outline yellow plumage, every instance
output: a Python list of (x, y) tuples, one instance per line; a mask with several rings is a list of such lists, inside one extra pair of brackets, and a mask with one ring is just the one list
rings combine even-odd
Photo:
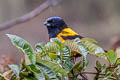
[(73, 29), (68, 28), (64, 28), (57, 36), (62, 42), (65, 42), (64, 38), (62, 36), (66, 37), (71, 36), (73, 36), (80, 35), (72, 30)]

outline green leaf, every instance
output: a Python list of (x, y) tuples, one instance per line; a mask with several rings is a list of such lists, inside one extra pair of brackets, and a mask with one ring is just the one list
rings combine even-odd
[(114, 64), (116, 60), (116, 53), (112, 50), (111, 50), (107, 52), (106, 55), (108, 60), (110, 64)]
[(19, 67), (16, 65), (12, 65), (14, 64), (8, 66), (13, 70), (14, 73), (17, 77), (18, 79), (20, 70)]
[(111, 77), (112, 73), (108, 71), (105, 75), (104, 79), (102, 80), (107, 80)]
[(44, 43), (38, 43), (34, 46), (36, 47), (36, 52), (41, 53), (42, 52), (45, 45)]
[(59, 47), (60, 50), (63, 46), (61, 41), (57, 38), (53, 38), (49, 40), (51, 40), (51, 42), (55, 42)]
[(81, 63), (82, 65), (82, 61), (77, 62), (79, 63), (74, 64), (74, 65), (71, 70), (70, 72), (74, 75), (72, 77), (76, 78), (82, 70)]
[(15, 74), (11, 76), (10, 80), (20, 80), (20, 78), (17, 78), (17, 76)]
[(41, 63), (47, 66), (52, 69), (55, 73), (59, 73), (62, 74), (63, 77), (67, 76), (67, 74), (65, 70), (59, 66), (60, 65), (53, 62), (47, 60), (43, 60), (39, 58), (37, 58), (37, 63)]
[(56, 77), (60, 80), (62, 80), (62, 74), (58, 73), (57, 72)]
[(57, 54), (53, 53), (49, 53), (48, 55), (51, 59), (56, 60), (57, 56)]
[(29, 65), (23, 64), (28, 71), (31, 71), (37, 80), (45, 80), (45, 77), (42, 72), (37, 66), (33, 64)]
[(47, 55), (49, 53), (56, 53), (58, 50), (59, 49), (57, 44), (54, 42), (49, 42), (43, 47), (43, 51), (42, 55)]
[(81, 39), (81, 42), (79, 43), (83, 43), (82, 44), (87, 51), (91, 54), (95, 55), (102, 58), (106, 58), (107, 57), (103, 54), (105, 53), (103, 49), (94, 43), (93, 44), (94, 41), (87, 40), (85, 39)]
[(35, 65), (32, 64), (30, 65), (29, 66), (37, 79), (40, 80), (45, 80), (45, 77), (40, 69)]
[(42, 68), (42, 70), (45, 74), (47, 77), (47, 79), (52, 80), (58, 80), (55, 73), (54, 73), (52, 69), (43, 64), (39, 62), (40, 63), (37, 63), (38, 66), (41, 70)]
[(83, 38), (80, 40), (92, 42), (93, 43), (97, 43), (97, 41), (93, 39), (87, 38)]
[(70, 60), (67, 60), (61, 64), (63, 64), (63, 66), (68, 73), (70, 72), (75, 63), (74, 62)]
[(31, 71), (26, 69), (27, 68), (25, 68), (21, 70), (20, 73), (20, 77), (25, 76), (29, 76), (29, 74), (33, 73)]
[(117, 59), (115, 63), (116, 65), (119, 64), (120, 64), (120, 58), (117, 58)]
[(101, 72), (105, 72), (107, 68), (107, 65), (105, 63), (102, 67), (101, 65)]
[(47, 56), (42, 56), (41, 59), (44, 60), (50, 60), (51, 62), (51, 58), (50, 57), (46, 55)]
[[(73, 40), (66, 40), (63, 44), (64, 46), (68, 46), (71, 51), (71, 56), (73, 56), (77, 54), (82, 55), (81, 52), (81, 51), (78, 44)], [(73, 55), (73, 53), (74, 53), (74, 54)]]
[(83, 59), (83, 64), (82, 68), (85, 69), (88, 65), (88, 61), (84, 58)]
[(82, 55), (85, 56), (89, 53), (88, 52), (87, 50), (81, 42), (80, 38), (76, 38), (75, 40), (74, 38), (74, 41), (78, 46), (80, 50)]
[(101, 67), (102, 67), (99, 61), (96, 61), (96, 66), (99, 71), (101, 71)]
[(79, 47), (83, 56), (87, 56), (88, 52), (81, 43), (80, 45), (79, 43)]
[(13, 45), (16, 46), (16, 47), (24, 52), (24, 54), (26, 54), (30, 60), (32, 64), (35, 64), (36, 62), (36, 57), (34, 52), (32, 48), (28, 42), (21, 38), (15, 35), (9, 34), (6, 35), (10, 38), (10, 39)]
[(79, 71), (80, 66), (82, 63), (80, 60), (78, 63), (74, 64), (74, 65), (71, 70), (78, 69)]
[(71, 56), (69, 47), (65, 46), (64, 48), (63, 46), (62, 52), (64, 53), (60, 54), (63, 56), (61, 56), (62, 58), (61, 57), (62, 61), (70, 60)]
[(63, 67), (64, 67), (67, 72), (71, 72), (70, 71), (75, 63), (71, 60), (71, 54), (70, 50), (68, 46), (64, 46), (62, 49), (61, 59)]

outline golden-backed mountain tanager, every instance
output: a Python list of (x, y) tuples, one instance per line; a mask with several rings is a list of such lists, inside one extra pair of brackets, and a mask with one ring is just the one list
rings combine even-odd
[[(84, 38), (81, 36), (73, 30), (67, 26), (67, 25), (61, 17), (51, 17), (47, 19), (44, 23), (44, 24), (47, 28), (48, 29), (49, 39), (54, 38), (58, 38), (60, 41), (65, 42), (65, 40), (70, 40), (74, 39), (78, 37), (79, 38)], [(82, 56), (80, 54), (76, 54), (74, 55), (75, 57)]]
[(47, 19), (44, 23), (44, 24), (47, 28), (48, 29), (49, 39), (53, 38), (57, 38), (63, 42), (66, 40), (70, 39), (74, 39), (78, 37), (78, 38), (82, 38), (82, 36), (81, 36), (77, 33), (68, 27), (67, 25), (62, 18), (58, 17), (51, 17)]

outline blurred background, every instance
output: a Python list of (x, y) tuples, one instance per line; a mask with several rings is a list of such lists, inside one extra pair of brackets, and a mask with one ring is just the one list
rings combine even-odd
[[(119, 28), (120, 22), (120, 0), (76, 0), (61, 0), (63, 1), (55, 6), (52, 6), (46, 9), (38, 16), (29, 21), (15, 26), (11, 28), (6, 30), (0, 31), (0, 55), (5, 55), (10, 56), (15, 63), (16, 63), (20, 62), (22, 55), (23, 54), (19, 54), (20, 52), (13, 46), (8, 38), (5, 34), (14, 34), (23, 38), (26, 40), (34, 47), (35, 44), (39, 42), (45, 42), (49, 41), (48, 36), (47, 30), (43, 23), (49, 17), (54, 16), (58, 16), (63, 18), (68, 25), (70, 27), (81, 35), (87, 37), (92, 38), (98, 41), (100, 43), (97, 43), (105, 49), (109, 49), (110, 48), (111, 40), (114, 36), (119, 36), (120, 34), (120, 26)], [(0, 0), (0, 23), (3, 23), (15, 18), (22, 16), (38, 7), (39, 6), (44, 2), (47, 0)], [(89, 56), (89, 60), (90, 59), (94, 61), (94, 57), (93, 59), (92, 56)], [(0, 58), (1, 60), (2, 58), (0, 57)]]

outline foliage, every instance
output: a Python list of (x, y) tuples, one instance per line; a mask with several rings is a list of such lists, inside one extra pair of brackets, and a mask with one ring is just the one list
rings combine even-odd
[[(11, 41), (13, 45), (23, 51), (24, 55), (24, 60), (18, 65), (9, 65), (10, 69), (11, 67), (12, 75), (11, 72), (6, 72), (2, 74), (0, 74), (0, 79), (4, 80), (8, 80), (8, 77), (5, 76), (7, 75), (11, 75), (11, 78), (10, 76), (9, 80), (81, 80), (81, 78), (84, 80), (88, 80), (86, 76), (83, 75), (86, 74), (93, 74), (95, 75), (94, 80), (102, 79), (105, 80), (111, 79), (112, 80), (119, 80), (120, 70), (120, 60), (119, 53), (120, 49), (119, 48), (114, 52), (113, 50), (107, 51), (109, 52), (104, 52), (104, 50), (95, 43), (97, 43), (95, 40), (87, 38), (83, 38), (81, 39), (77, 38), (73, 40), (67, 40), (63, 43), (57, 39), (55, 38), (51, 40), (52, 41), (45, 44), (46, 43), (38, 43), (34, 46), (36, 47), (35, 50), (34, 50), (28, 42), (21, 38), (15, 35), (7, 34)], [(86, 59), (88, 53), (99, 57), (104, 59), (108, 61), (109, 64), (105, 64), (103, 65), (99, 62), (101, 61), (96, 61), (96, 68), (95, 66), (96, 72), (85, 72), (85, 68), (86, 69), (88, 65), (88, 61)], [(80, 61), (76, 62), (73, 58), (77, 56), (75, 55), (80, 55), (82, 59)]]

